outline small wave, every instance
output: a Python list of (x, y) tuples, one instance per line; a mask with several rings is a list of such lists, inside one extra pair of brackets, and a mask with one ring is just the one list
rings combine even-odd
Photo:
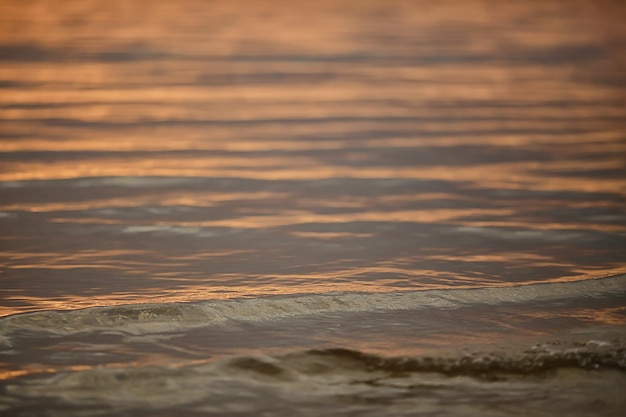
[(547, 283), (495, 288), (434, 290), (385, 293), (346, 293), (231, 300), (218, 300), (188, 303), (139, 304), (109, 307), (96, 307), (71, 311), (45, 311), (12, 315), (0, 318), (0, 340), (5, 340), (13, 331), (26, 330), (63, 334), (69, 334), (100, 329), (112, 329), (133, 334), (143, 334), (180, 331), (200, 327), (224, 324), (233, 321), (268, 321), (298, 316), (350, 312), (435, 309), (452, 309), (469, 306), (556, 300), (598, 296), (615, 293), (622, 294), (626, 285), (626, 274), (611, 277), (571, 282)]
[[(489, 405), (488, 398), (499, 404), (515, 403), (523, 397), (525, 407), (535, 399), (542, 406), (546, 404), (569, 404), (578, 400), (577, 391), (613, 399), (626, 379), (626, 349), (614, 343), (590, 343), (580, 346), (564, 346), (563, 342), (544, 346), (537, 346), (518, 354), (476, 354), (457, 357), (387, 357), (346, 349), (307, 350), (277, 355), (235, 356), (208, 362), (177, 367), (167, 366), (153, 366), (122, 368), (96, 368), (12, 381), (4, 388), (10, 401), (4, 411), (18, 411), (32, 402), (41, 404), (42, 398), (54, 399), (54, 407), (64, 407), (68, 410), (104, 410), (103, 414), (139, 409), (143, 411), (170, 409), (182, 411), (210, 411), (222, 415), (235, 411), (234, 415), (258, 415), (259, 410), (266, 410), (272, 415), (291, 415), (304, 407), (318, 410), (327, 406), (329, 410), (310, 415), (331, 415), (339, 409), (349, 415), (355, 404), (366, 404), (375, 415), (388, 415), (388, 406), (393, 404), (407, 406), (393, 415), (411, 415), (424, 410), (424, 402), (447, 410), (457, 402), (464, 407), (468, 404)], [(610, 405), (611, 410), (619, 409), (625, 402)], [(456, 415), (477, 415), (474, 409)], [(541, 398), (533, 398), (533, 392), (542, 392)], [(511, 415), (505, 410), (500, 415)], [(571, 396), (567, 401), (560, 397)], [(590, 369), (598, 371), (591, 375)]]
[(450, 376), (469, 376), (494, 380), (499, 374), (510, 375), (518, 374), (522, 375), (539, 374), (561, 368), (570, 368), (589, 369), (608, 368), (626, 370), (626, 348), (608, 344), (599, 349), (591, 343), (565, 349), (552, 349), (546, 346), (536, 346), (516, 355), (497, 353), (476, 353), (467, 356), (453, 357), (434, 356), (412, 357), (386, 357), (345, 349), (310, 350), (306, 355), (318, 358), (324, 358), (336, 369), (346, 368), (342, 363), (349, 363), (351, 367), (357, 366), (369, 372), (378, 371), (398, 375), (405, 373), (439, 373)]

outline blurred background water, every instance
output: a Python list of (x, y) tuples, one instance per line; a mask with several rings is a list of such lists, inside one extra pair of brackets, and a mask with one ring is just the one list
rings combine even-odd
[(624, 139), (625, 32), (621, 24), (624, 8), (616, 2), (407, 2), (230, 2), (58, 1), (8, 2), (2, 2), (1, 107), (2, 313), (134, 302), (202, 299), (339, 290), (370, 291), (492, 285), (603, 275), (624, 271), (626, 143)]
[[(577, 288), (597, 291), (594, 281), (626, 272), (626, 28), (626, 9), (620, 1), (321, 1), (31, 1), (1, 1), (0, 5), (0, 315), (121, 305), (343, 294), (398, 294), (427, 290), (503, 289), (548, 282), (543, 297), (564, 293), (559, 284), (591, 283)], [(458, 313), (431, 312), (429, 321), (418, 323), (413, 313), (371, 318), (372, 328), (320, 334), (313, 346), (347, 345), (370, 333), (369, 349), (385, 339), (388, 352), (404, 352), (419, 329), (439, 329), (417, 344), (426, 344), (459, 346), (452, 334), (462, 328), (484, 342), (493, 339), (492, 328), (549, 335), (569, 317), (577, 326), (624, 325), (626, 318), (623, 285), (617, 278), (607, 299), (567, 296), (553, 324), (542, 320), (556, 304), (527, 303), (499, 313), (487, 312), (488, 294), (461, 325)], [(310, 332), (333, 328), (331, 314), (282, 324), (269, 333), (280, 347), (309, 346)], [(57, 373), (53, 359), (32, 350), (51, 339), (29, 335), (4, 366), (9, 379), (34, 362)], [(228, 343), (195, 354), (204, 357), (267, 347), (268, 333), (244, 332), (220, 334)], [(135, 349), (132, 357), (151, 357), (156, 345)], [(89, 360), (67, 357), (63, 365), (95, 365)], [(518, 292), (488, 293), (507, 301)], [(158, 363), (174, 360), (165, 353)]]

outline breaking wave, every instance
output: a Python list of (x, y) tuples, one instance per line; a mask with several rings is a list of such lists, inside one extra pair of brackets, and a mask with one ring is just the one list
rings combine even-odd
[(62, 334), (69, 334), (101, 329), (113, 329), (131, 334), (143, 334), (179, 331), (216, 325), (226, 325), (233, 321), (268, 321), (298, 316), (348, 312), (436, 309), (453, 309), (469, 306), (571, 299), (582, 297), (597, 297), (608, 294), (623, 294), (626, 284), (626, 274), (603, 278), (570, 282), (546, 283), (494, 288), (437, 290), (384, 293), (346, 293), (230, 300), (218, 300), (188, 303), (139, 304), (108, 307), (96, 307), (71, 311), (46, 311), (18, 314), (0, 318), (0, 338), (7, 338), (13, 331), (26, 330)]
[[(386, 357), (345, 349), (308, 350), (278, 355), (234, 356), (208, 362), (179, 367), (155, 366), (120, 368), (96, 368), (27, 379), (26, 383), (14, 380), (5, 387), (8, 401), (3, 410), (26, 416), (31, 401), (40, 404), (46, 397), (54, 410), (72, 415), (77, 411), (91, 415), (117, 415), (121, 412), (141, 411), (146, 415), (175, 410), (212, 415), (258, 415), (263, 412), (269, 415), (293, 415), (307, 409), (307, 415), (350, 415), (360, 406), (366, 406), (371, 415), (413, 415), (431, 410), (459, 415), (474, 415), (487, 406), (488, 415), (510, 415), (521, 398), (525, 407), (545, 407), (545, 401), (550, 403), (548, 415), (563, 404), (574, 408), (588, 405), (572, 394), (580, 390), (588, 396), (591, 391), (600, 399), (613, 401), (626, 379), (626, 349), (615, 345), (591, 342), (577, 347), (559, 345), (558, 351), (552, 345), (536, 346), (518, 354), (476, 354), (457, 357)], [(494, 414), (488, 405), (492, 402), (511, 406)], [(609, 410), (619, 409), (626, 401), (618, 398), (619, 404), (611, 404)], [(574, 399), (561, 401), (564, 391)]]

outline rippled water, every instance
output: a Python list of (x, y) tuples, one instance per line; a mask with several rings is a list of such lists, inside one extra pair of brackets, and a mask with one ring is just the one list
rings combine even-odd
[(553, 415), (557, 413), (621, 415), (626, 364), (626, 39), (624, 6), (614, 1), (315, 1), (60, 1), (0, 2), (0, 266), (0, 413), (11, 415), (218, 415)]

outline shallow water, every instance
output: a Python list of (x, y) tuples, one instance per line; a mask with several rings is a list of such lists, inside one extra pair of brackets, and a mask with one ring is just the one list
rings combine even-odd
[(0, 409), (6, 415), (276, 415), (594, 415), (621, 415), (626, 347), (626, 88), (626, 9), (619, 2), (375, 1), (346, 2), (218, 1), (58, 1), (0, 2)]

